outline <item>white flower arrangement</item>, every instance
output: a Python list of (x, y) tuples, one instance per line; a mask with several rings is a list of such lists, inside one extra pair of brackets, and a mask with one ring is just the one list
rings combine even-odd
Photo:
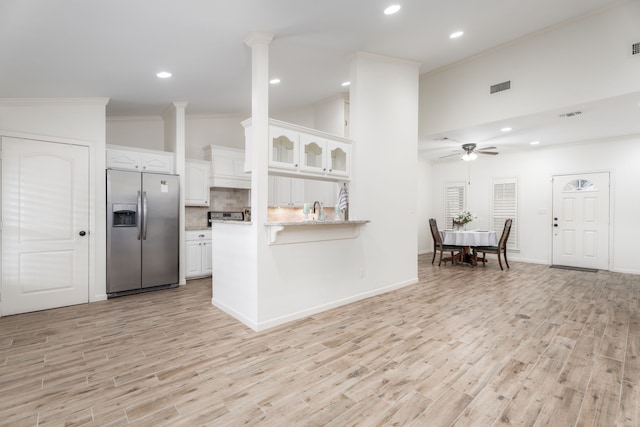
[(462, 210), (459, 214), (457, 218), (457, 221), (463, 224), (466, 224), (473, 221), (473, 220), (477, 219), (477, 215), (476, 217), (471, 211), (467, 210)]

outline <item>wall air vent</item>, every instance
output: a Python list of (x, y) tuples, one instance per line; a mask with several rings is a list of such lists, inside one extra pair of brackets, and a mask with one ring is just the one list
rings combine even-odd
[(574, 112), (570, 112), (562, 114), (559, 115), (560, 118), (568, 117), (572, 117), (583, 114), (582, 113), (582, 111), (572, 111)]
[(500, 83), (490, 86), (490, 94), (492, 94), (510, 89), (511, 82), (510, 81), (507, 81)]
[(637, 43), (632, 44), (631, 48), (631, 52), (632, 56), (635, 55), (640, 55), (640, 42), (635, 42)]

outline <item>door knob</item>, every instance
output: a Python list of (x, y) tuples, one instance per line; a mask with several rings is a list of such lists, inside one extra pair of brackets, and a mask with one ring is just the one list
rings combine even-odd
[(79, 234), (81, 236), (85, 236), (86, 234), (86, 232), (84, 231), (80, 231)]

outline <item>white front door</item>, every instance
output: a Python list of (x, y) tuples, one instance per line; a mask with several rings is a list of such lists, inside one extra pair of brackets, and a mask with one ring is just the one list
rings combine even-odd
[(609, 172), (572, 175), (559, 175), (553, 177), (553, 264), (567, 266), (600, 269), (608, 269), (609, 249)]
[(2, 315), (14, 314), (88, 302), (89, 252), (89, 147), (41, 141), (2, 137), (2, 280)]

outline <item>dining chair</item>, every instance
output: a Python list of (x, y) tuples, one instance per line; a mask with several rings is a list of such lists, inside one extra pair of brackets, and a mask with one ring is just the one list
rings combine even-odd
[[(510, 231), (512, 224), (512, 219), (506, 219), (505, 222), (502, 234), (498, 242), (498, 246), (478, 246), (473, 248), (473, 254), (477, 261), (481, 260), (483, 262), (483, 266), (485, 266), (486, 260), (486, 254), (488, 253), (497, 255), (500, 268), (504, 271), (501, 260), (501, 256), (504, 256), (505, 263), (508, 269), (510, 268), (508, 263), (507, 254), (507, 241), (509, 237)], [(483, 254), (481, 258), (477, 256), (478, 252)]]
[[(434, 248), (433, 253), (432, 264), (434, 263), (437, 251), (441, 252), (438, 266), (440, 266), (443, 260), (443, 255), (444, 251), (451, 251), (451, 258), (455, 256), (454, 251), (462, 251), (464, 247), (452, 245), (444, 245), (435, 219), (429, 219), (429, 224), (434, 243)], [(448, 259), (444, 258), (445, 265)]]

